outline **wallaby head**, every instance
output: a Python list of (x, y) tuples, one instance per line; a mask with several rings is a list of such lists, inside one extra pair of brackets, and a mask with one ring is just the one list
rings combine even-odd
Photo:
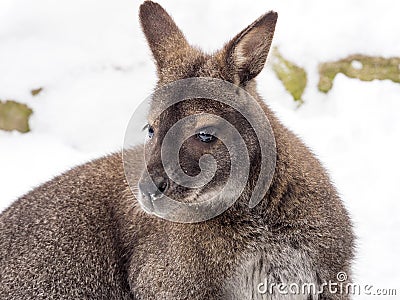
[[(164, 196), (186, 203), (200, 202), (220, 194), (230, 175), (231, 167), (231, 149), (222, 140), (231, 140), (234, 145), (237, 137), (225, 126), (226, 122), (232, 125), (243, 139), (249, 156), (249, 165), (253, 166), (249, 171), (243, 170), (239, 180), (247, 182), (245, 190), (252, 190), (260, 170), (260, 148), (259, 141), (253, 127), (243, 115), (229, 105), (207, 98), (193, 98), (172, 105), (160, 113), (156, 112), (161, 103), (166, 101), (162, 95), (153, 99), (148, 119), (148, 140), (145, 147), (147, 168), (139, 181), (139, 201), (145, 210), (150, 211), (157, 209), (157, 199)], [(254, 79), (264, 67), (271, 44), (277, 19), (277, 13), (273, 12), (266, 13), (237, 35), (220, 50), (212, 54), (206, 54), (196, 48), (189, 45), (182, 32), (167, 13), (159, 4), (146, 0), (140, 7), (140, 19), (144, 33), (154, 57), (159, 78), (158, 87), (179, 80), (196, 77), (216, 78), (230, 83), (247, 91), (251, 94), (256, 95)], [(165, 152), (172, 153), (179, 145), (179, 166), (187, 176), (196, 177), (202, 172), (214, 173), (213, 179), (201, 186), (191, 187), (179, 184), (169, 178), (164, 169), (171, 166), (163, 164), (161, 149), (166, 136), (174, 125), (174, 135), (187, 137), (181, 144), (169, 143)], [(237, 104), (248, 109), (252, 107), (244, 97), (237, 97)], [(191, 116), (190, 125), (179, 125), (179, 121)], [(223, 193), (223, 197), (229, 197), (236, 192), (231, 190)], [(209, 160), (204, 160), (205, 155), (212, 155), (215, 165)], [(227, 92), (215, 88), (216, 96)], [(256, 120), (263, 124), (264, 120)]]

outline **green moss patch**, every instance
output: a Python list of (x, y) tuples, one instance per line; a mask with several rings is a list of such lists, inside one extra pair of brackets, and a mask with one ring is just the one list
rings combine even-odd
[(0, 129), (8, 131), (16, 130), (20, 132), (25, 133), (30, 131), (29, 124), (29, 119), (33, 111), (27, 105), (23, 104), (17, 102), (12, 100), (9, 100), (4, 102), (0, 101)]
[(323, 92), (326, 93), (332, 88), (334, 79), (339, 72), (351, 78), (357, 78), (363, 81), (371, 81), (376, 79), (381, 80), (390, 80), (394, 82), (400, 83), (400, 57), (386, 58), (369, 56), (357, 54), (349, 56), (346, 58), (336, 61), (323, 63), (319, 65), (319, 71), (320, 79), (318, 85), (318, 89)]
[(280, 53), (276, 47), (273, 51), (272, 62), (272, 66), (273, 70), (279, 79), (283, 84), (286, 90), (292, 95), (293, 99), (301, 105), (303, 103), (302, 96), (307, 83), (307, 74), (304, 69), (296, 65), (283, 57)]
[(36, 96), (40, 94), (43, 90), (43, 89), (44, 88), (40, 87), (36, 89), (32, 89), (31, 92), (31, 94), (32, 96)]

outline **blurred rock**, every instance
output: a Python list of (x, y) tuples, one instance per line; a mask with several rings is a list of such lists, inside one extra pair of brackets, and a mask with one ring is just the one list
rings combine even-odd
[(388, 58), (368, 56), (359, 54), (356, 54), (340, 60), (332, 62), (321, 63), (319, 66), (319, 71), (320, 79), (318, 85), (318, 89), (322, 92), (327, 93), (332, 88), (334, 79), (339, 72), (351, 78), (357, 78), (363, 81), (371, 81), (376, 79), (381, 80), (390, 80), (394, 82), (400, 83), (400, 57), (396, 57)]
[(22, 104), (12, 100), (8, 100), (4, 102), (0, 101), (0, 129), (8, 131), (16, 130), (20, 132), (25, 133), (30, 131), (29, 124), (29, 118), (33, 112), (31, 108), (24, 104)]
[(296, 65), (283, 57), (276, 47), (274, 49), (272, 55), (272, 66), (273, 70), (279, 79), (283, 84), (285, 88), (292, 96), (295, 101), (300, 105), (304, 102), (302, 99), (302, 95), (306, 86), (307, 82), (307, 74), (304, 69)]

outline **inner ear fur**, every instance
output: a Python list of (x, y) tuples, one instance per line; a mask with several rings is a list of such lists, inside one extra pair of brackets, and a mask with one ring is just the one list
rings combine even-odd
[(256, 77), (262, 70), (264, 66), (271, 46), (277, 20), (278, 16), (277, 12), (270, 11), (259, 18), (236, 36), (225, 46), (223, 50), (226, 64), (230, 73), (234, 78), (231, 78), (237, 83), (242, 84)]

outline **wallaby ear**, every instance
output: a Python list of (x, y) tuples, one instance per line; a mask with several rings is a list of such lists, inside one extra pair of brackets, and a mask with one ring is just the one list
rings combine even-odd
[(145, 1), (140, 7), (139, 15), (142, 28), (159, 70), (165, 67), (170, 63), (173, 62), (178, 55), (190, 47), (183, 34), (169, 15), (159, 4), (151, 1)]
[(264, 66), (272, 42), (278, 15), (277, 13), (271, 11), (262, 16), (241, 32), (227, 44), (223, 50), (225, 53), (224, 57), (230, 74), (234, 76), (233, 80), (237, 83), (242, 84), (254, 78), (260, 73)]

